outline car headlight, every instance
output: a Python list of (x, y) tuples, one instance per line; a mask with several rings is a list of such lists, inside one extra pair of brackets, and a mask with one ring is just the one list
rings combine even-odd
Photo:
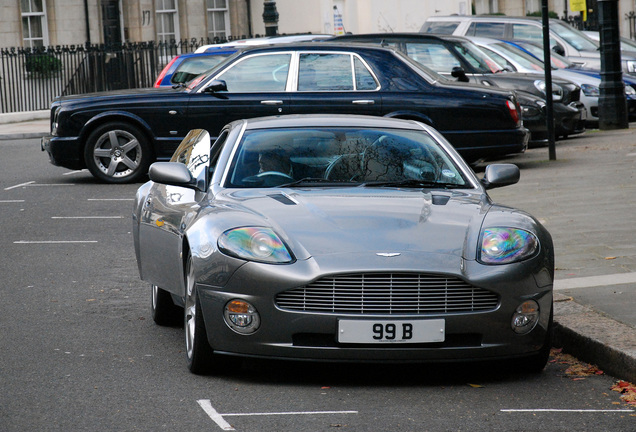
[(625, 85), (625, 94), (628, 95), (636, 95), (636, 91), (633, 87), (629, 85)]
[(626, 62), (627, 64), (627, 70), (629, 73), (633, 73), (636, 72), (636, 61), (630, 60)]
[(218, 242), (219, 250), (228, 255), (247, 260), (269, 263), (288, 263), (294, 260), (284, 243), (280, 239), (271, 229), (263, 227), (244, 227), (227, 230), (219, 237)]
[[(563, 96), (563, 89), (560, 85), (552, 83), (552, 97), (554, 101), (558, 101), (562, 100)], [(545, 95), (547, 95), (546, 90), (546, 82), (543, 80), (534, 80), (534, 86)]]
[(521, 229), (511, 228), (489, 228), (482, 231), (479, 259), (483, 264), (506, 264), (521, 261), (531, 257), (535, 255), (539, 248), (539, 242), (536, 236), (532, 233)]
[(581, 84), (581, 89), (584, 94), (585, 95), (589, 97), (599, 97), (600, 95), (600, 90), (598, 86), (596, 86), (588, 84)]

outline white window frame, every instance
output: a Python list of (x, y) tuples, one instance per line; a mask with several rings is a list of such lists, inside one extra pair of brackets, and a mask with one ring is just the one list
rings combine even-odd
[[(21, 23), (22, 29), (22, 35), (23, 45), (33, 48), (34, 46), (34, 41), (42, 41), (42, 46), (47, 47), (49, 43), (48, 24), (46, 10), (46, 0), (42, 0), (42, 12), (22, 11), (22, 2), (20, 2)], [(30, 23), (32, 18), (41, 18), (42, 37), (33, 37), (31, 33)], [(24, 18), (28, 18), (29, 26), (28, 28), (24, 28), (22, 21)], [(27, 0), (30, 10), (32, 5), (33, 0)]]
[[(231, 34), (230, 22), (229, 15), (229, 0), (225, 0), (225, 7), (208, 7), (208, 0), (206, 0), (207, 35), (208, 37), (212, 41), (215, 37), (219, 37), (221, 39), (227, 39)], [(210, 20), (210, 15), (216, 13), (223, 13), (224, 22), (225, 28), (222, 32), (218, 31), (214, 28), (214, 19)], [(223, 36), (218, 36), (219, 33), (223, 33)], [(216, 0), (211, 0), (214, 1), (216, 4)]]
[[(173, 39), (176, 41), (180, 40), (179, 12), (178, 9), (178, 0), (174, 0), (174, 8), (168, 9), (164, 9), (164, 0), (156, 0), (155, 5), (155, 15), (156, 23), (155, 27), (157, 40), (160, 42), (168, 42)], [(169, 33), (165, 31), (163, 18), (172, 19), (174, 29), (174, 33)]]

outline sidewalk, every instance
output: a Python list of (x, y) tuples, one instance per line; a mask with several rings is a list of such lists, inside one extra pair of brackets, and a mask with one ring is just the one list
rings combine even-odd
[[(585, 361), (595, 364), (607, 374), (636, 383), (636, 123), (626, 130), (608, 131), (589, 130), (582, 135), (556, 142), (556, 161), (549, 161), (547, 147), (530, 149), (524, 154), (500, 161), (515, 163), (521, 168), (521, 181), (515, 185), (490, 191), (493, 201), (526, 210), (536, 217), (550, 230), (554, 240), (556, 264), (555, 283), (555, 345)], [(49, 132), (49, 114), (46, 110), (20, 115), (0, 114), (0, 140), (41, 137)]]

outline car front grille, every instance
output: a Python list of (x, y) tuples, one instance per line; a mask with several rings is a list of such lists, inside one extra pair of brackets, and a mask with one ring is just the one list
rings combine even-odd
[(347, 314), (435, 314), (487, 311), (495, 309), (500, 301), (497, 294), (484, 289), (474, 287), (460, 279), (454, 277), (426, 274), (400, 273), (366, 273), (339, 275), (320, 279), (307, 285), (279, 293), (275, 299), (277, 307), (283, 310), (307, 312)]

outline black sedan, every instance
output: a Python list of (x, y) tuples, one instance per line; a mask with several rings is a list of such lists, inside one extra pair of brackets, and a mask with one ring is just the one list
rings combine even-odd
[(225, 123), (239, 119), (268, 115), (322, 113), (361, 114), (419, 120), (438, 129), (465, 158), (472, 159), (522, 152), (527, 148), (528, 133), (521, 123), (520, 108), (513, 92), (450, 82), (393, 49), (365, 45), (355, 46), (310, 43), (260, 47), (239, 52), (207, 73), (192, 81), (184, 89), (148, 89), (56, 98), (51, 107), (51, 135), (41, 141), (54, 164), (74, 169), (87, 167), (93, 175), (106, 182), (126, 182), (140, 179), (154, 160), (168, 160), (189, 129), (204, 128), (215, 138)]
[[(386, 34), (373, 34), (347, 35), (337, 37), (331, 40), (346, 43), (371, 43), (394, 48), (427, 67), (445, 76), (454, 78), (460, 81), (516, 90), (520, 104), (524, 113), (524, 124), (531, 132), (531, 141), (538, 142), (545, 141), (547, 137), (545, 110), (546, 84), (542, 73), (523, 73), (506, 70), (479, 47), (468, 39), (460, 36), (422, 34), (418, 33), (396, 33)], [(581, 88), (569, 80), (553, 77), (552, 94), (554, 102), (555, 132), (557, 137), (573, 135), (584, 132), (586, 120), (589, 114), (581, 100)], [(522, 98), (523, 93), (528, 97)]]
[(133, 237), (141, 278), (151, 284), (153, 319), (159, 324), (171, 323), (183, 316), (188, 366), (196, 374), (226, 365), (223, 354), (311, 360), (364, 361), (434, 361), (511, 359), (520, 370), (540, 371), (545, 366), (550, 348), (554, 259), (551, 236), (537, 220), (520, 210), (493, 204), (485, 190), (518, 182), (519, 168), (510, 164), (489, 165), (480, 181), (439, 132), (419, 122), (364, 116), (308, 115), (239, 120), (226, 126), (214, 144), (204, 130), (191, 131), (169, 162), (157, 162), (150, 167), (150, 180), (137, 190), (133, 215)]

